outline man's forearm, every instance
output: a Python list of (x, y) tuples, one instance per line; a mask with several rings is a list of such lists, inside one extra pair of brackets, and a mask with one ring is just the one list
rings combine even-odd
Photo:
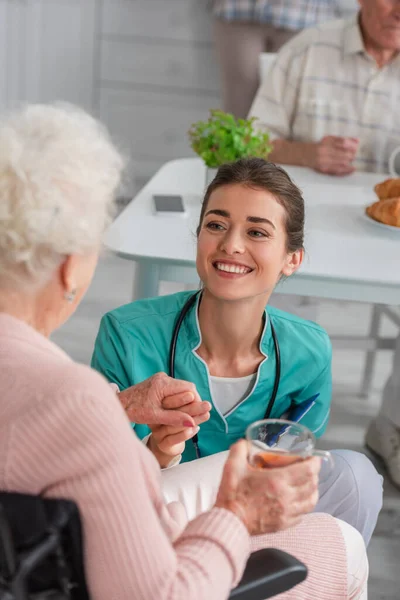
[(271, 153), (268, 157), (269, 160), (275, 163), (285, 164), (299, 166), (314, 168), (315, 167), (313, 159), (316, 144), (312, 142), (303, 142), (291, 141), (283, 139), (277, 139), (272, 142), (273, 149)]

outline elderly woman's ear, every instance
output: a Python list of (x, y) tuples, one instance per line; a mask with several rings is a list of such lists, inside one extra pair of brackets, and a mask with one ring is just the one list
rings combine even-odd
[(59, 265), (59, 280), (63, 296), (70, 303), (78, 302), (83, 296), (90, 284), (98, 261), (98, 252), (90, 252), (92, 253), (82, 255), (74, 254), (67, 256), (63, 262)]

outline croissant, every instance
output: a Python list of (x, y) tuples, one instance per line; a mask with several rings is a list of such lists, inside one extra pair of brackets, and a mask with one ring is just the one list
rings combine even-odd
[(384, 200), (390, 198), (395, 198), (400, 197), (400, 178), (390, 178), (378, 184), (374, 188), (374, 190), (380, 200)]
[(389, 198), (384, 200), (380, 200), (371, 205), (366, 208), (366, 212), (368, 216), (375, 220), (387, 225), (398, 227), (400, 228), (400, 196), (395, 198)]

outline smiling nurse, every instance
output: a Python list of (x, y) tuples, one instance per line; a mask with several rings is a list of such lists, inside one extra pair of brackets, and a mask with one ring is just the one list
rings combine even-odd
[[(222, 166), (208, 188), (203, 202), (198, 230), (197, 268), (202, 284), (201, 292), (187, 292), (134, 302), (110, 312), (102, 318), (91, 365), (122, 390), (160, 371), (194, 382), (202, 399), (210, 401), (212, 407), (209, 420), (204, 422), (193, 441), (193, 432), (160, 426), (149, 428), (139, 425), (134, 428), (141, 439), (151, 433), (147, 443), (163, 468), (178, 460), (189, 461), (225, 450), (242, 437), (249, 424), (268, 415), (273, 418), (305, 412), (301, 420), (318, 437), (324, 432), (328, 421), (331, 398), (331, 346), (327, 333), (316, 324), (267, 306), (269, 298), (279, 280), (296, 272), (303, 260), (304, 202), (301, 193), (283, 169), (262, 159), (250, 158)], [(381, 478), (364, 455), (344, 450), (334, 451), (335, 465), (333, 469), (321, 468), (320, 499), (316, 510), (339, 517), (356, 527), (369, 542), (381, 506), (382, 492)]]

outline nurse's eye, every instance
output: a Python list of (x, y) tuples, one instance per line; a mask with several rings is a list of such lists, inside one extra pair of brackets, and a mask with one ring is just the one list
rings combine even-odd
[(225, 227), (220, 223), (214, 222), (210, 222), (206, 224), (206, 228), (212, 231), (221, 231), (225, 230)]
[(255, 230), (251, 230), (249, 231), (248, 232), (249, 236), (255, 238), (265, 238), (270, 237), (268, 233), (265, 231)]

